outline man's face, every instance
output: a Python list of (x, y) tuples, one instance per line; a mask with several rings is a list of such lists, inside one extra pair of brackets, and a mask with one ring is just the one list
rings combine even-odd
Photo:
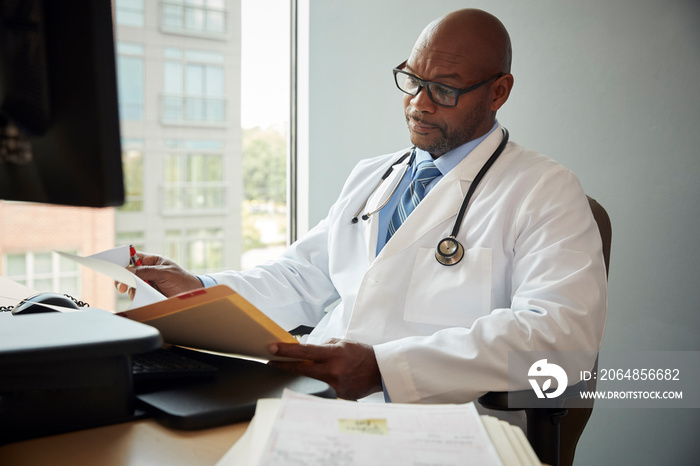
[[(417, 147), (427, 151), (436, 158), (451, 150), (484, 134), (493, 126), (495, 115), (491, 111), (491, 82), (473, 91), (460, 95), (456, 107), (446, 107), (438, 105), (429, 98), (427, 90), (423, 87), (416, 96), (405, 94), (403, 100), (405, 115), (412, 143)], [(431, 81), (457, 88), (464, 88), (490, 77), (485, 70), (471, 64), (470, 59), (447, 52), (441, 52), (437, 47), (418, 47), (413, 50), (404, 70), (426, 81)]]

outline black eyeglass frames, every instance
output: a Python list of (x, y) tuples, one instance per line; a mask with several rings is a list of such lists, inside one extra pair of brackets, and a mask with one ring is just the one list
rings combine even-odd
[(461, 89), (434, 82), (423, 80), (403, 70), (407, 62), (405, 61), (392, 70), (394, 75), (396, 86), (402, 91), (407, 94), (415, 96), (420, 92), (421, 88), (425, 88), (431, 101), (439, 105), (446, 107), (456, 107), (459, 97), (480, 87), (495, 79), (499, 78), (506, 73), (499, 73), (475, 84)]

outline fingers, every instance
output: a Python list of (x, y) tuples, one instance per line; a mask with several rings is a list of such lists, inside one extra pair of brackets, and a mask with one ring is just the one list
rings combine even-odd
[(137, 251), (136, 255), (139, 257), (141, 265), (129, 268), (129, 270), (141, 279), (145, 281), (166, 297), (170, 297), (180, 293), (197, 289), (202, 288), (202, 283), (199, 278), (182, 268), (174, 262), (156, 255), (144, 254)]
[(282, 342), (269, 345), (268, 350), (272, 355), (303, 360), (308, 360), (316, 362), (320, 362), (327, 359), (328, 348), (322, 345), (310, 345), (290, 343), (280, 343)]
[(115, 287), (119, 293), (123, 294), (127, 292), (131, 300), (133, 300), (135, 295), (135, 289), (125, 284), (115, 281), (114, 283)]
[(166, 264), (170, 262), (166, 259), (162, 258), (161, 256), (144, 253), (137, 251), (136, 255), (140, 258), (143, 266), (152, 266)]
[[(141, 265), (151, 265), (158, 264), (164, 260), (158, 256), (147, 254), (137, 251), (136, 252), (136, 256), (140, 261)], [(121, 282), (115, 281), (114, 284), (119, 293), (123, 294), (128, 292), (133, 298), (134, 290), (127, 285)], [(132, 265), (127, 265), (126, 269), (137, 275), (136, 272), (136, 267)]]
[(272, 355), (298, 359), (302, 361), (269, 361), (270, 365), (290, 371), (295, 374), (307, 376), (324, 381), (333, 387), (339, 397), (347, 399), (357, 399), (381, 390), (381, 377), (372, 346), (346, 340), (332, 340), (322, 345), (314, 345), (279, 343), (271, 344), (268, 349)]
[(298, 375), (302, 375), (322, 380), (332, 384), (332, 382), (329, 378), (328, 369), (324, 363), (328, 358), (328, 348), (323, 346), (288, 343), (272, 343), (268, 348), (271, 354), (292, 359), (297, 359), (297, 361), (270, 361), (268, 364), (291, 372)]
[(144, 265), (135, 267), (130, 270), (141, 279), (148, 282), (155, 282), (162, 278), (163, 278), (163, 274), (166, 270), (164, 266), (160, 265), (150, 265), (144, 264)]

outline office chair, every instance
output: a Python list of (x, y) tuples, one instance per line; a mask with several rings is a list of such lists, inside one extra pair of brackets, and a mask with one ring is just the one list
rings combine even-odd
[[(587, 407), (568, 409), (564, 407), (564, 401), (559, 407), (535, 408), (524, 409), (527, 420), (527, 437), (541, 462), (554, 466), (572, 466), (576, 445), (593, 410), (593, 400), (589, 400)], [(609, 274), (609, 266), (612, 235), (612, 228), (609, 216), (606, 211), (595, 199), (588, 197), (589, 204), (601, 235), (606, 273)], [(516, 392), (490, 392), (482, 396), (478, 400), (481, 405), (488, 409), (509, 411), (521, 409), (508, 407), (508, 396), (515, 396), (523, 399), (536, 400), (533, 390), (523, 390)], [(580, 389), (594, 391), (596, 383), (594, 379), (587, 382), (583, 381), (571, 388), (572, 396), (577, 395)], [(597, 370), (597, 359), (593, 369)], [(565, 400), (566, 392), (560, 398)], [(534, 406), (528, 402), (527, 406)]]

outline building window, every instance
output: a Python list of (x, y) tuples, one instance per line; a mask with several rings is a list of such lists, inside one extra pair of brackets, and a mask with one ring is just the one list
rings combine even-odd
[(143, 46), (139, 44), (125, 43), (119, 42), (116, 47), (117, 59), (119, 104), (120, 118), (123, 120), (143, 120), (144, 96), (144, 83)]
[(116, 25), (123, 26), (144, 27), (144, 0), (115, 0), (114, 4)]
[(221, 270), (224, 264), (223, 257), (223, 230), (217, 228), (206, 229), (168, 230), (166, 234), (165, 255), (192, 272), (198, 274), (217, 271)]
[(222, 210), (226, 208), (226, 190), (227, 184), (224, 180), (224, 160), (222, 152), (212, 152), (223, 147), (220, 141), (202, 140), (168, 140), (165, 145), (171, 152), (166, 156), (164, 166), (163, 203), (163, 209), (165, 213), (197, 212)]
[(216, 35), (225, 35), (226, 14), (224, 6), (224, 0), (166, 0), (161, 3), (161, 26), (164, 31), (176, 33), (186, 33)]
[(143, 210), (144, 197), (143, 170), (143, 141), (140, 139), (124, 139), (122, 142), (122, 162), (124, 174), (125, 190), (125, 202), (119, 209), (120, 212), (138, 212)]
[[(126, 198), (125, 205), (117, 210), (115, 221), (117, 244), (128, 244), (122, 232), (143, 231), (144, 250), (167, 256), (165, 231), (178, 230), (182, 238), (176, 242), (182, 250), (189, 230), (199, 228), (220, 228), (231, 245), (223, 249), (223, 268), (237, 269), (276, 256), (286, 242), (286, 179), (290, 76), (290, 0), (144, 0), (144, 26), (139, 28), (117, 24), (115, 31), (119, 46), (120, 86), (144, 93), (120, 91)], [(255, 132), (254, 144), (262, 147), (243, 150), (248, 130)], [(244, 158), (274, 163), (275, 168), (247, 163)], [(250, 190), (246, 177), (252, 173), (256, 190)], [(270, 136), (271, 140), (262, 145), (257, 135)]]
[[(5, 255), (4, 275), (11, 280), (41, 292), (55, 292), (68, 294), (79, 299), (81, 292), (80, 271), (77, 263), (66, 259), (54, 252), (49, 251), (37, 252), (13, 253)], [(76, 255), (76, 251), (66, 251)]]
[(143, 251), (145, 246), (144, 241), (144, 233), (141, 231), (122, 231), (117, 234), (115, 240), (116, 245), (120, 246), (127, 245), (134, 246), (137, 251)]
[(162, 119), (164, 123), (186, 124), (193, 123), (206, 123), (223, 124), (225, 120), (224, 57), (222, 53), (168, 48), (165, 51), (164, 78), (164, 91), (162, 101)]

